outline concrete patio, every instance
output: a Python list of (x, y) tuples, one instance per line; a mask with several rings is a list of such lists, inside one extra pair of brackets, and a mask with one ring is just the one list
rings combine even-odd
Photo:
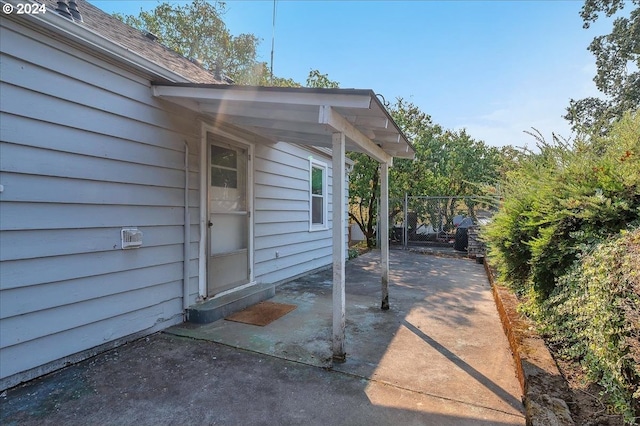
[(390, 256), (391, 268), (390, 283), (390, 311), (380, 311), (380, 285), (379, 252), (370, 252), (347, 263), (346, 296), (346, 339), (347, 361), (343, 363), (331, 363), (332, 276), (329, 269), (277, 287), (276, 296), (271, 301), (296, 305), (297, 309), (264, 327), (223, 320), (205, 325), (182, 324), (168, 331), (181, 336), (207, 340), (300, 363), (327, 368), (373, 381), (399, 387), (448, 402), (438, 410), (485, 419), (492, 412), (497, 422), (522, 415), (521, 393), (507, 340), (503, 332), (483, 266), (467, 259), (445, 258), (393, 250)]
[[(330, 269), (279, 286), (272, 301), (297, 305), (295, 310), (263, 327), (223, 320), (203, 325), (183, 324), (151, 337), (112, 351), (53, 375), (12, 390), (0, 400), (2, 424), (235, 424), (376, 425), (399, 424), (434, 425), (525, 425), (520, 389), (510, 350), (499, 319), (483, 266), (471, 260), (433, 256), (394, 250), (390, 254), (390, 311), (380, 311), (380, 289), (379, 252), (370, 252), (346, 264), (346, 363), (331, 362), (332, 287)], [(57, 389), (58, 398), (52, 403), (50, 389)]]

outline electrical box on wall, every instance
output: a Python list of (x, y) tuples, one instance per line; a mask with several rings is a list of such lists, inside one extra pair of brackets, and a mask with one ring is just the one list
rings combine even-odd
[(122, 228), (121, 235), (122, 249), (131, 249), (138, 248), (142, 246), (142, 239), (143, 235), (142, 231), (141, 231), (136, 228)]

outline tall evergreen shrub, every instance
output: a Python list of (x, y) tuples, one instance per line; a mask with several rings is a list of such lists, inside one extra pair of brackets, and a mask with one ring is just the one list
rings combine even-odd
[(637, 424), (640, 413), (640, 129), (640, 112), (629, 112), (615, 124), (608, 135), (580, 139), (571, 144), (555, 141), (551, 145), (539, 140), (539, 152), (522, 159), (519, 166), (507, 174), (503, 182), (504, 200), (492, 223), (483, 232), (488, 243), (490, 262), (497, 268), (500, 279), (525, 296), (525, 311), (541, 325), (541, 329), (560, 353), (581, 363), (591, 379), (601, 385), (616, 412), (623, 414), (627, 424)]
[(615, 412), (623, 414), (628, 424), (636, 424), (640, 413), (640, 227), (630, 232), (625, 232), (595, 246), (581, 257), (560, 280), (555, 292), (543, 303), (542, 316), (544, 325), (542, 329), (551, 344), (563, 356), (581, 363), (590, 379), (599, 384), (611, 402)]
[(519, 167), (509, 172), (502, 183), (504, 198), (501, 208), (485, 231), (490, 250), (490, 258), (504, 281), (520, 292), (541, 300), (546, 299), (556, 287), (558, 278), (564, 274), (577, 258), (583, 247), (614, 234), (640, 219), (640, 113), (626, 113), (608, 135), (578, 140), (571, 144), (560, 141), (549, 143), (539, 140), (539, 151), (523, 158)]

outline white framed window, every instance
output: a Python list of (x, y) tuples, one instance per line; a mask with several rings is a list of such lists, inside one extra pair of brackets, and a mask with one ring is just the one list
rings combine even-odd
[(309, 231), (320, 230), (324, 230), (328, 229), (328, 187), (327, 183), (328, 175), (328, 164), (310, 157), (309, 165)]

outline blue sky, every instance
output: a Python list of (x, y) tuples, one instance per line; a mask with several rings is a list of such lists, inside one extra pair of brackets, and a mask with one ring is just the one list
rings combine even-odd
[[(402, 97), (413, 102), (432, 117), (434, 122), (450, 129), (466, 128), (471, 136), (494, 146), (513, 145), (534, 147), (534, 139), (522, 131), (536, 128), (550, 141), (552, 132), (567, 137), (572, 137), (568, 124), (562, 117), (571, 97), (577, 99), (598, 94), (592, 79), (595, 74), (595, 59), (586, 49), (594, 36), (608, 32), (610, 23), (598, 22), (588, 30), (583, 29), (579, 12), (583, 1), (478, 1), (339, 1), (277, 0), (276, 12), (274, 74), (304, 83), (310, 70), (317, 69), (346, 88), (372, 89), (390, 101)], [(253, 33), (261, 39), (259, 58), (269, 63), (271, 47), (273, 0), (232, 0), (228, 2), (224, 20), (232, 34)], [(158, 1), (89, 1), (109, 13), (138, 14), (141, 8), (148, 11), (158, 5)]]

